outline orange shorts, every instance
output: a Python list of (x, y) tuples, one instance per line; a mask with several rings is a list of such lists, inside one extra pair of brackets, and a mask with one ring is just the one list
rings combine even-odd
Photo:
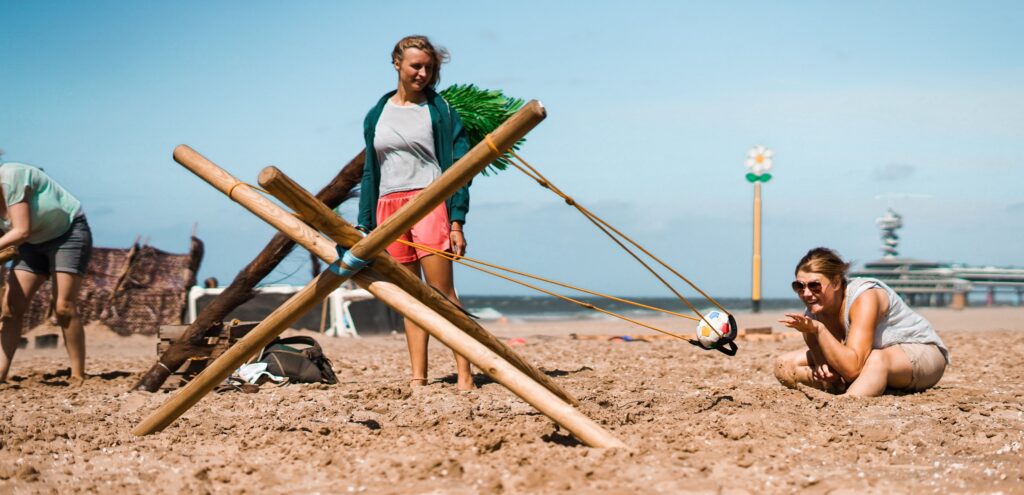
[[(439, 251), (450, 251), (451, 246), (450, 235), (450, 224), (446, 206), (443, 202), (410, 229), (401, 235), (399, 239), (424, 245)], [(376, 211), (377, 225), (381, 224), (417, 195), (422, 190), (412, 190), (391, 193), (379, 198)], [(432, 253), (396, 242), (387, 247), (388, 252), (397, 262), (405, 264), (414, 262)]]

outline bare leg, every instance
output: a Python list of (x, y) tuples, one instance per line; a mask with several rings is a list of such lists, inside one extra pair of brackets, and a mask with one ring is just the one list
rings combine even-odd
[(796, 388), (800, 384), (833, 393), (842, 393), (843, 384), (838, 380), (834, 382), (823, 381), (815, 378), (810, 363), (812, 359), (810, 350), (803, 349), (786, 353), (776, 358), (774, 373), (779, 382), (789, 388)]
[(797, 384), (802, 384), (821, 388), (817, 381), (813, 379), (811, 369), (809, 365), (810, 357), (810, 351), (806, 349), (802, 349), (786, 353), (776, 358), (774, 370), (775, 375), (781, 384), (789, 388), (796, 388)]
[(66, 348), (69, 356), (71, 367), (71, 379), (81, 380), (85, 378), (85, 358), (86, 354), (85, 337), (83, 326), (77, 312), (77, 296), (81, 285), (82, 277), (76, 274), (61, 272), (57, 272), (54, 278), (56, 289), (55, 314), (63, 332)]
[[(410, 384), (414, 386), (422, 386), (427, 385), (428, 353), (427, 355), (429, 334), (410, 320), (406, 318), (404, 322), (405, 333), (410, 357), (410, 361), (412, 373)], [(420, 263), (417, 261), (403, 265), (415, 275), (420, 278)]]
[(887, 387), (902, 388), (909, 386), (912, 380), (912, 364), (904, 351), (897, 346), (893, 346), (882, 349), (873, 349), (869, 355), (860, 374), (849, 386), (846, 395), (872, 397), (882, 395)]
[[(452, 263), (448, 259), (434, 255), (429, 255), (420, 259), (423, 270), (424, 277), (427, 283), (438, 290), (454, 303), (461, 306), (460, 302), (454, 288)], [(472, 378), (470, 363), (466, 358), (454, 352), (456, 361), (458, 378), (457, 387), (461, 390), (470, 390), (475, 388)]]
[(21, 338), (24, 314), (32, 297), (45, 280), (47, 276), (21, 270), (13, 270), (8, 274), (6, 297), (4, 303), (5, 313), (0, 324), (0, 367), (0, 383), (5, 382), (15, 353)]

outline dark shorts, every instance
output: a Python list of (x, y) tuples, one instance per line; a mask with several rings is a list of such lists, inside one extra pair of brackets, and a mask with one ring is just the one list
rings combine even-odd
[(54, 239), (37, 244), (23, 243), (18, 248), (18, 256), (13, 265), (12, 269), (27, 271), (39, 274), (48, 274), (56, 272), (63, 272), (82, 275), (86, 273), (92, 249), (92, 234), (85, 216), (80, 214), (73, 221), (67, 232)]

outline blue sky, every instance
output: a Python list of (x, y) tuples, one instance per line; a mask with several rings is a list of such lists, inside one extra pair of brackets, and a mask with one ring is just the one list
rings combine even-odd
[[(311, 190), (318, 189), (361, 149), (361, 118), (379, 96), (396, 85), (388, 55), (395, 41), (405, 34), (426, 34), (451, 51), (452, 61), (442, 69), (442, 84), (469, 83), (544, 102), (549, 115), (530, 135), (522, 154), (571, 196), (648, 246), (708, 291), (719, 296), (749, 296), (752, 188), (743, 178), (745, 153), (759, 143), (776, 151), (775, 177), (764, 189), (764, 296), (786, 298), (793, 264), (811, 246), (826, 245), (859, 262), (878, 258), (879, 235), (873, 221), (891, 205), (904, 215), (901, 250), (904, 256), (973, 264), (1024, 265), (1024, 162), (1024, 37), (1019, 26), (1024, 10), (1022, 2), (528, 2), (489, 4), (482, 2), (34, 2), (1, 0), (0, 7), (0, 143), (5, 159), (40, 165), (84, 202), (99, 246), (128, 246), (138, 234), (161, 249), (184, 252), (194, 221), (208, 249), (200, 277), (215, 276), (225, 283), (271, 238), (272, 230), (172, 161), (173, 147), (185, 142), (240, 178), (254, 182), (260, 168), (273, 163)], [(665, 293), (563, 202), (514, 171), (475, 180), (467, 229), (471, 255), (599, 290), (630, 295), (661, 295)], [(470, 294), (525, 293), (508, 283), (459, 270), (459, 291)], [(304, 256), (295, 255), (267, 280), (308, 281)]]

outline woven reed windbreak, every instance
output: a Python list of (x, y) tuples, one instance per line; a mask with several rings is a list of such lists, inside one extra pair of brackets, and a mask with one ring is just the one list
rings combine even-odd
[[(136, 245), (129, 249), (94, 248), (78, 298), (77, 309), (83, 324), (99, 321), (118, 334), (155, 334), (161, 325), (182, 323), (187, 300), (187, 291), (194, 283), (203, 252), (202, 242), (193, 236), (191, 252), (187, 254), (168, 253), (150, 246)], [(52, 285), (48, 279), (35, 295), (25, 316), (24, 332), (28, 332), (52, 316)]]

